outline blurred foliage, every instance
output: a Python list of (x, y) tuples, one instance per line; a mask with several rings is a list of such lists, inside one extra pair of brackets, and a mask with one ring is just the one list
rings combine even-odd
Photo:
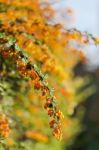
[(89, 91), (90, 90), (92, 90), (91, 94), (89, 96), (85, 97), (84, 98), (84, 99), (75, 109), (74, 117), (78, 117), (79, 116), (79, 112), (83, 111), (84, 112), (83, 116), (81, 120), (81, 126), (82, 124), (81, 130), (71, 141), (67, 148), (65, 149), (72, 150), (84, 150), (98, 150), (99, 148), (99, 144), (98, 140), (99, 134), (98, 129), (99, 131), (99, 68), (96, 68), (98, 69), (88, 71), (88, 70), (82, 63), (78, 63), (74, 70), (76, 77), (84, 78), (83, 79), (84, 81), (88, 81), (80, 88), (79, 89), (78, 93), (85, 93)]
[[(91, 44), (98, 44), (99, 40), (91, 35), (87, 33), (82, 33), (76, 29), (66, 30), (59, 24), (54, 25), (48, 24), (48, 19), (53, 16), (53, 10), (50, 5), (43, 9), (41, 7), (41, 3), (37, 0), (0, 0), (0, 103), (0, 113), (1, 117), (0, 124), (0, 150), (4, 150), (8, 149), (13, 150), (45, 150), (43, 149), (52, 150), (61, 150), (65, 148), (64, 145), (65, 143), (67, 147), (68, 142), (81, 130), (80, 120), (83, 118), (83, 109), (77, 117), (75, 117), (75, 109), (81, 105), (82, 101), (90, 96), (97, 91), (96, 84), (93, 84), (94, 82), (91, 77), (85, 75), (85, 78), (81, 77), (75, 76), (73, 68), (81, 61), (84, 65), (86, 62), (86, 58), (82, 50), (86, 45)], [(61, 125), (63, 128), (63, 140), (60, 142), (55, 139), (52, 135), (53, 134), (56, 138), (61, 139)], [(63, 116), (58, 107), (60, 107), (65, 117), (65, 119), (61, 122)], [(47, 116), (43, 107), (46, 109), (48, 114), (50, 118), (48, 122)], [(48, 125), (49, 123), (52, 130), (52, 134)], [(45, 16), (46, 13), (50, 15)], [(86, 89), (85, 91), (82, 89)]]

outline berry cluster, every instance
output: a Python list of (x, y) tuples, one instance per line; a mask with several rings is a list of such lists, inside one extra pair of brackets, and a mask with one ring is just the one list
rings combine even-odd
[[(11, 39), (5, 36), (3, 37), (2, 38), (3, 44), (3, 48), (1, 44), (0, 51), (0, 53), (4, 59), (12, 59), (13, 61), (16, 65), (19, 73), (21, 77), (29, 77), (29, 79), (33, 80), (35, 90), (41, 90), (42, 96), (44, 96), (46, 100), (44, 107), (47, 111), (49, 116), (52, 118), (52, 121), (50, 121), (50, 126), (53, 130), (53, 134), (56, 138), (61, 139), (62, 135), (61, 130), (61, 122), (60, 124), (62, 117), (62, 113), (58, 110), (56, 102), (56, 99), (54, 95), (53, 94), (52, 90), (49, 86), (47, 82), (44, 80), (44, 76), (41, 72), (37, 66), (38, 65), (32, 64), (32, 63), (26, 55), (25, 53), (24, 55), (24, 50), (23, 50), (17, 45), (16, 40), (11, 37)], [(11, 40), (13, 41), (11, 44)], [(4, 46), (5, 44), (5, 48)]]
[(0, 114), (0, 138), (4, 138), (8, 137), (8, 136), (10, 132), (9, 123), (7, 118), (4, 114)]

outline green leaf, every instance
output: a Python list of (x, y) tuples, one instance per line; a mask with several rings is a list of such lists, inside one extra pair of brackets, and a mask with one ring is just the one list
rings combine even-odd
[(6, 12), (8, 10), (9, 6), (9, 5), (4, 4), (6, 3), (0, 3), (0, 12)]
[(7, 45), (7, 47), (10, 47), (15, 44), (16, 40), (14, 37), (10, 37), (12, 38), (9, 38)]
[(15, 44), (15, 50), (17, 51), (21, 51), (21, 47), (20, 49), (19, 45)]
[(35, 44), (40, 45), (42, 45), (44, 42), (41, 40), (36, 39), (35, 42)]
[(4, 32), (0, 32), (0, 38), (4, 38), (5, 34)]

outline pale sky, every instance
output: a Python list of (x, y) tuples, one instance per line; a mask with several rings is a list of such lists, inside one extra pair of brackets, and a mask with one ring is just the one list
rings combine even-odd
[[(82, 31), (86, 31), (93, 34), (95, 36), (99, 37), (99, 0), (59, 0), (59, 4), (57, 1), (54, 5), (54, 6), (58, 11), (57, 10), (57, 15), (55, 19), (55, 22), (59, 22), (59, 20), (62, 16), (60, 12), (63, 10), (64, 10), (64, 8), (68, 7), (72, 7), (74, 11), (75, 19), (75, 21), (71, 24), (70, 28), (76, 28)], [(86, 53), (88, 58), (91, 62), (90, 64), (93, 66), (99, 65), (99, 47), (95, 48), (96, 47), (91, 47), (90, 49), (86, 49), (85, 52)], [(63, 18), (65, 15), (64, 13)], [(55, 0), (51, 0), (53, 1)]]
[(76, 17), (76, 21), (75, 25), (76, 27), (82, 29), (80, 30), (85, 30), (97, 35), (99, 35), (99, 0), (65, 0), (64, 2), (68, 4), (65, 4), (69, 6), (70, 5), (74, 8), (76, 15), (75, 13)]
[[(59, 10), (62, 10), (67, 7), (72, 7), (74, 9), (75, 15), (75, 19), (76, 17), (75, 24), (74, 22), (72, 27), (75, 27), (83, 31), (87, 31), (92, 33), (98, 36), (99, 34), (99, 28), (98, 30), (99, 22), (99, 0), (56, 0), (56, 3), (54, 3), (54, 6), (58, 11), (59, 9), (58, 14), (56, 19), (59, 21), (58, 19), (59, 19), (61, 15), (60, 13), (61, 11)], [(53, 3), (54, 0), (52, 0)]]

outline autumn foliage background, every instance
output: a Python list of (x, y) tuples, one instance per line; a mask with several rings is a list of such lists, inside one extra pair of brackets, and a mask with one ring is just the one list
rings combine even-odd
[[(69, 29), (60, 24), (53, 24), (52, 20), (56, 12), (47, 1), (44, 2), (36, 0), (0, 0), (0, 150), (72, 150), (98, 150), (99, 146), (98, 142), (99, 132), (98, 134), (99, 126), (98, 112), (99, 104), (98, 100), (99, 96), (99, 72), (98, 68), (90, 71), (87, 68), (88, 61), (84, 53), (84, 49), (89, 45), (99, 46), (99, 39), (86, 32), (83, 33), (76, 29)], [(73, 13), (71, 9), (68, 9), (69, 13)], [(69, 20), (65, 20), (65, 23)]]

